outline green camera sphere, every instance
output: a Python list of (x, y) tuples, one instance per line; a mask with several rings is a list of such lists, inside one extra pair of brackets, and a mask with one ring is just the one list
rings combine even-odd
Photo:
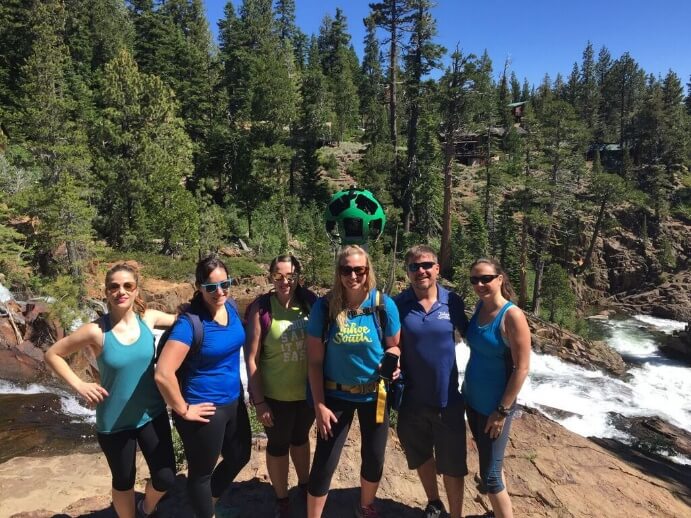
[(328, 204), (325, 213), (326, 230), (332, 240), (342, 245), (353, 244), (363, 245), (370, 241), (376, 241), (383, 232), (386, 221), (386, 216), (381, 205), (374, 195), (368, 190), (356, 188), (351, 188), (335, 193)]

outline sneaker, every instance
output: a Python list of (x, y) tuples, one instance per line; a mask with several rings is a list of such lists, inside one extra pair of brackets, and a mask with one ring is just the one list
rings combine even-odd
[(424, 518), (441, 518), (447, 516), (443, 503), (439, 499), (428, 503), (424, 511)]
[(359, 506), (356, 508), (356, 512), (355, 516), (358, 518), (380, 518), (380, 514), (376, 510), (372, 504), (368, 506)]
[(292, 516), (290, 502), (288, 498), (278, 499), (276, 501), (275, 511), (274, 518), (291, 518)]
[(149, 513), (145, 513), (144, 510), (144, 498), (140, 499), (142, 500), (139, 500), (136, 506), (136, 514), (137, 518), (148, 518), (155, 515), (155, 514), (157, 510), (156, 508)]

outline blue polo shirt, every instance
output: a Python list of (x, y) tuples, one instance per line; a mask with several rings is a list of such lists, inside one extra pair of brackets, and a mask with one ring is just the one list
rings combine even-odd
[[(230, 303), (226, 302), (225, 307), (228, 314), (228, 323), (224, 326), (213, 320), (208, 311), (203, 311), (200, 316), (204, 330), (204, 337), (199, 351), (185, 359), (181, 368), (185, 369), (182, 384), (182, 395), (187, 403), (192, 404), (207, 402), (222, 405), (230, 403), (239, 398), (243, 391), (240, 375), (240, 351), (245, 341), (245, 332), (239, 315)], [(188, 319), (178, 319), (171, 331), (169, 339), (179, 341), (191, 347), (193, 340), (193, 329)]]
[[(378, 367), (384, 354), (385, 344), (381, 343), (374, 314), (369, 314), (347, 318), (345, 326), (341, 328), (334, 322), (329, 325), (324, 362), (324, 378), (345, 385), (359, 385), (379, 380)], [(320, 297), (311, 309), (307, 326), (307, 335), (321, 339), (327, 319), (325, 312), (329, 307), (325, 297)], [(382, 293), (382, 299), (385, 309), (387, 321), (384, 325), (384, 337), (391, 337), (396, 335), (400, 329), (398, 310), (390, 297)], [(376, 395), (372, 393), (363, 395), (334, 390), (326, 390), (328, 396), (358, 402), (374, 401)], [(376, 289), (373, 289), (360, 307), (364, 309), (374, 307), (376, 303)]]
[(437, 283), (437, 300), (427, 313), (419, 303), (412, 286), (393, 298), (400, 312), (402, 354), (401, 361), (405, 382), (404, 401), (443, 408), (462, 400), (459, 391), (459, 376), (456, 361), (454, 328), (463, 331), (468, 326), (462, 299)]

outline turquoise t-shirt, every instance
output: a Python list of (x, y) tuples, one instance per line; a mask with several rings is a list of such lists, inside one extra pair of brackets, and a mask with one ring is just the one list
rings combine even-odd
[[(327, 340), (324, 364), (324, 378), (345, 385), (356, 385), (369, 383), (378, 380), (378, 366), (384, 354), (384, 345), (380, 341), (374, 314), (346, 318), (346, 326), (340, 330), (335, 322), (331, 323)], [(317, 300), (312, 308), (307, 327), (307, 335), (321, 339), (326, 321), (325, 310), (329, 307), (324, 296)], [(384, 325), (384, 335), (390, 338), (400, 331), (400, 322), (398, 309), (392, 299), (386, 295), (382, 295), (388, 322)], [(376, 394), (355, 394), (334, 390), (326, 390), (327, 395), (341, 399), (359, 402), (375, 400)], [(364, 309), (374, 307), (376, 299), (376, 289), (373, 289), (360, 307)]]
[(513, 369), (513, 362), (509, 347), (505, 342), (501, 334), (501, 322), (506, 312), (513, 304), (508, 301), (500, 310), (491, 322), (481, 326), (477, 322), (479, 313), (482, 303), (480, 303), (470, 321), (466, 334), (466, 340), (470, 348), (470, 357), (466, 367), (462, 391), (466, 404), (481, 414), (489, 416), (496, 409), (502, 398)]
[(107, 390), (109, 395), (96, 407), (96, 425), (98, 433), (113, 433), (125, 430), (140, 428), (165, 411), (165, 404), (154, 381), (154, 336), (148, 326), (137, 316), (140, 332), (138, 339), (133, 344), (122, 344), (112, 332), (109, 316), (105, 315), (102, 320), (104, 328), (104, 340), (102, 350), (97, 359), (101, 385)]

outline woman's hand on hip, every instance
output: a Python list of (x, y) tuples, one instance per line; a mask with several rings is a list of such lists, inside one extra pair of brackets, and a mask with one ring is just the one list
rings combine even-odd
[(215, 414), (216, 406), (212, 403), (201, 403), (197, 404), (188, 405), (186, 412), (180, 416), (186, 420), (207, 423), (209, 422), (208, 416), (209, 417)]
[(333, 436), (332, 429), (332, 423), (337, 424), (338, 420), (335, 415), (324, 403), (318, 405), (315, 413), (316, 415), (317, 430), (323, 440), (328, 440), (328, 438)]
[(102, 402), (109, 395), (105, 388), (96, 383), (81, 382), (76, 388), (77, 392), (84, 398), (89, 405), (94, 406)]
[(272, 412), (268, 404), (264, 401), (254, 406), (255, 410), (258, 420), (266, 427), (271, 427), (274, 425)]
[(494, 439), (498, 438), (501, 434), (505, 423), (506, 418), (497, 412), (495, 410), (488, 418), (486, 426), (484, 430), (485, 433), (489, 434), (490, 438)]

